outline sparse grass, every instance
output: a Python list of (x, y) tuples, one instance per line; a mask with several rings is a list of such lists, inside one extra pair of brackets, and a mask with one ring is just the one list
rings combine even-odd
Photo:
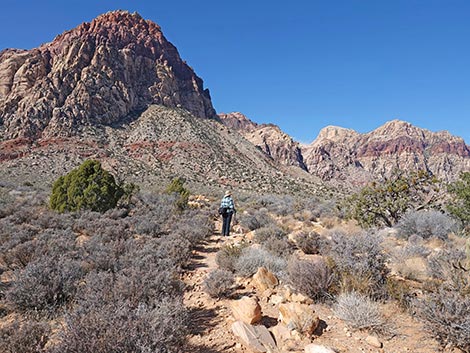
[(387, 333), (390, 329), (389, 325), (382, 314), (381, 314), (379, 305), (365, 296), (354, 292), (340, 294), (333, 308), (335, 315), (347, 323), (351, 328), (359, 330), (368, 330), (372, 332), (382, 334)]

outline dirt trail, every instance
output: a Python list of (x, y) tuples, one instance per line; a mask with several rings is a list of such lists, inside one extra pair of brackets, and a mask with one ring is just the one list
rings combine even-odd
[(230, 299), (214, 299), (204, 292), (203, 286), (203, 282), (208, 273), (217, 268), (215, 260), (216, 253), (224, 243), (236, 241), (238, 236), (232, 236), (228, 238), (222, 237), (220, 235), (214, 234), (196, 248), (193, 254), (192, 262), (188, 269), (184, 275), (183, 280), (187, 286), (184, 298), (184, 305), (189, 308), (191, 324), (190, 331), (188, 352), (196, 353), (209, 352), (247, 352), (235, 339), (231, 331), (231, 325), (233, 321), (230, 316)]
[[(216, 254), (223, 244), (240, 241), (244, 236), (236, 233), (228, 238), (213, 234), (194, 250), (191, 264), (183, 275), (183, 280), (187, 286), (184, 298), (184, 305), (190, 309), (190, 330), (188, 339), (189, 343), (185, 351), (193, 353), (240, 352), (251, 352), (239, 343), (232, 333), (231, 326), (234, 320), (231, 316), (230, 302), (244, 295), (257, 295), (252, 289), (241, 286), (229, 298), (217, 299), (212, 298), (204, 292), (203, 282), (208, 273), (217, 268), (215, 260)], [(412, 319), (408, 314), (401, 312), (392, 304), (384, 306), (384, 314), (394, 322), (396, 327), (396, 333), (390, 337), (386, 338), (382, 337), (383, 348), (375, 348), (366, 343), (367, 332), (351, 332), (342, 321), (336, 318), (332, 312), (330, 306), (322, 304), (315, 304), (315, 311), (321, 320), (323, 328), (319, 334), (313, 338), (313, 343), (333, 347), (340, 352), (375, 353), (435, 353), (440, 351), (435, 341), (427, 337), (422, 328), (421, 324)], [(261, 298), (260, 303), (262, 307), (264, 317), (262, 323), (268, 327), (276, 325), (277, 309), (264, 298)], [(298, 342), (298, 347), (292, 347), (292, 352), (303, 352), (302, 346), (303, 342)]]

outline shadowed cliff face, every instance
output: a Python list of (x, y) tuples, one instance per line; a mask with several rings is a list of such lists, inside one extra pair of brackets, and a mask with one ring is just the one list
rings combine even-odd
[(330, 126), (323, 129), (315, 141), (301, 149), (309, 171), (325, 180), (339, 179), (355, 183), (362, 183), (385, 176), (390, 176), (392, 170), (396, 168), (409, 171), (426, 170), (445, 180), (453, 180), (457, 178), (460, 172), (470, 170), (470, 149), (461, 138), (453, 136), (446, 132), (433, 132), (416, 127), (404, 121), (393, 120), (366, 134), (361, 134), (352, 130)]
[(85, 23), (57, 37), (51, 42), (29, 51), (10, 49), (0, 52), (0, 128), (3, 124), (3, 138), (68, 136), (74, 135), (76, 128), (85, 124), (103, 124), (110, 125), (119, 121), (131, 113), (145, 110), (149, 104), (158, 104), (175, 108), (184, 108), (197, 117), (206, 118), (217, 118), (208, 90), (204, 90), (202, 81), (180, 57), (176, 48), (164, 38), (159, 25), (143, 19), (137, 14), (118, 11), (104, 14), (89, 23)]

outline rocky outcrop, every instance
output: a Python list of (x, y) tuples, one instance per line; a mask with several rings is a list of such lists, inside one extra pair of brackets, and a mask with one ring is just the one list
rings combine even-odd
[(288, 166), (297, 166), (307, 171), (298, 143), (294, 141), (291, 137), (282, 131), (278, 126), (271, 124), (258, 124), (253, 122), (241, 113), (236, 112), (227, 114), (223, 113), (219, 114), (221, 121), (230, 128), (236, 130), (275, 161)]
[(398, 120), (393, 120), (366, 134), (361, 134), (349, 129), (330, 126), (323, 129), (312, 144), (302, 147), (303, 157), (309, 171), (325, 180), (339, 180), (346, 181), (352, 184), (362, 184), (368, 181), (388, 176), (396, 168), (409, 171), (426, 170), (443, 179), (448, 181), (456, 179), (460, 172), (470, 170), (470, 147), (466, 145), (463, 139), (451, 135), (447, 132), (433, 132), (416, 127), (406, 122)]
[(140, 15), (121, 11), (105, 13), (89, 23), (85, 23), (56, 37), (53, 41), (31, 50), (6, 49), (0, 53), (0, 125), (5, 140), (21, 137), (31, 138), (74, 135), (82, 126), (95, 124), (114, 125), (134, 113), (144, 110), (152, 103), (175, 108), (183, 108), (200, 118), (217, 118), (208, 91), (203, 88), (203, 82), (180, 57), (176, 48), (166, 40), (159, 26), (153, 22), (144, 20)]

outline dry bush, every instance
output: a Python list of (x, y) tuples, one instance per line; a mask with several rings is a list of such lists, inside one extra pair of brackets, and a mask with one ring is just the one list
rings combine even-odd
[(385, 286), (388, 270), (385, 264), (386, 259), (381, 247), (381, 239), (375, 235), (364, 232), (349, 235), (337, 230), (331, 234), (331, 243), (321, 251), (326, 252), (333, 262), (332, 267), (339, 287), (341, 292), (350, 292), (355, 291), (373, 298), (381, 298), (386, 296), (386, 290)]
[(69, 302), (73, 298), (77, 288), (78, 282), (83, 275), (83, 271), (78, 261), (65, 258), (49, 258), (43, 257), (29, 263), (24, 270), (18, 270), (16, 274), (13, 282), (6, 292), (6, 301), (11, 304), (17, 310), (23, 312), (37, 312), (53, 314), (60, 308)]
[(462, 295), (457, 292), (441, 290), (434, 293), (429, 294), (419, 301), (416, 301), (416, 306), (417, 314), (424, 323), (426, 329), (443, 347), (449, 345), (460, 349), (465, 352), (470, 352), (470, 299), (468, 295)]
[(433, 237), (444, 240), (448, 238), (448, 234), (457, 230), (457, 222), (450, 217), (438, 211), (432, 210), (421, 210), (419, 211), (415, 211), (409, 212), (403, 216), (397, 224), (396, 228), (398, 231), (398, 236), (407, 239), (412, 235), (418, 235), (424, 239), (433, 238)]
[(242, 243), (240, 244), (229, 244), (223, 245), (217, 253), (215, 261), (220, 269), (226, 270), (234, 272), (236, 267), (236, 263), (238, 259), (242, 253), (242, 250), (249, 245), (246, 243)]
[(386, 285), (387, 291), (389, 298), (394, 299), (402, 309), (406, 311), (411, 311), (413, 301), (416, 296), (415, 290), (408, 285), (405, 280), (398, 279), (394, 277), (388, 277)]
[(265, 209), (253, 211), (250, 215), (250, 213), (244, 213), (239, 216), (239, 222), (243, 227), (247, 228), (252, 231), (252, 230), (256, 230), (260, 228), (268, 226), (276, 222), (270, 217)]
[(203, 283), (204, 291), (210, 295), (211, 297), (218, 298), (225, 296), (233, 286), (235, 282), (234, 279), (233, 273), (229, 271), (220, 269), (217, 269), (210, 272), (205, 279)]
[(163, 353), (180, 351), (183, 344), (186, 331), (187, 313), (180, 300), (167, 299), (156, 301), (150, 306), (144, 305), (135, 308), (122, 301), (110, 302), (104, 304), (91, 306), (79, 306), (70, 314), (66, 316), (65, 325), (65, 330), (61, 332), (60, 341), (51, 349), (51, 353), (106, 353), (110, 352), (121, 353), (133, 352), (138, 353), (145, 353), (152, 352)]
[(287, 258), (294, 252), (295, 248), (293, 244), (286, 238), (278, 239), (279, 238), (274, 238), (262, 244), (262, 248), (275, 255), (282, 258)]
[(235, 265), (236, 273), (240, 275), (245, 277), (249, 277), (255, 274), (260, 267), (264, 267), (275, 274), (279, 277), (281, 277), (286, 268), (287, 264), (284, 259), (274, 255), (265, 250), (250, 247), (242, 250), (242, 252), (237, 261)]
[(390, 329), (389, 325), (381, 313), (379, 305), (367, 297), (355, 292), (350, 292), (339, 295), (333, 309), (336, 316), (347, 323), (351, 328), (361, 330), (369, 330), (376, 333), (387, 333)]
[(0, 352), (5, 353), (42, 353), (46, 352), (45, 347), (50, 335), (51, 331), (50, 327), (46, 322), (26, 321), (22, 323), (15, 321), (13, 323), (4, 325), (0, 329)]
[(331, 271), (327, 265), (323, 260), (313, 261), (301, 260), (293, 258), (288, 262), (287, 271), (287, 277), (290, 284), (298, 291), (313, 299), (323, 299), (327, 297), (329, 289), (332, 283), (332, 275)]
[(296, 236), (295, 240), (296, 246), (306, 254), (318, 254), (322, 245), (322, 241), (321, 237), (318, 233), (314, 232), (310, 232), (307, 234), (301, 233)]

